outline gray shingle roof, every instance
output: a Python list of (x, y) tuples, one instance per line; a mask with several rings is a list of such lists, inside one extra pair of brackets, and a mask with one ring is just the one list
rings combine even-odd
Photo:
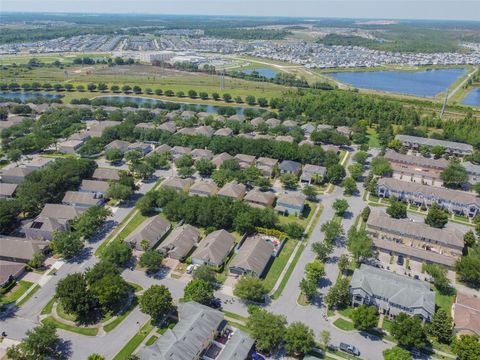
[(83, 179), (81, 185), (81, 190), (84, 191), (100, 192), (104, 193), (108, 191), (110, 185), (107, 181), (95, 180), (89, 180)]
[(395, 136), (397, 137), (395, 138), (403, 142), (407, 142), (422, 145), (430, 146), (434, 146), (438, 145), (447, 148), (455, 149), (467, 152), (473, 152), (473, 147), (468, 144), (450, 141), (440, 140), (436, 139), (419, 137), (407, 135), (400, 134)]
[(115, 169), (101, 168), (97, 168), (94, 172), (92, 176), (92, 178), (100, 180), (115, 180), (115, 181), (120, 179), (119, 171)]
[(422, 156), (409, 155), (398, 153), (394, 151), (387, 151), (384, 156), (388, 161), (393, 162), (403, 163), (404, 164), (420, 166), (424, 168), (442, 169), (446, 168), (449, 164), (447, 160), (442, 158), (438, 159), (426, 158)]
[(154, 216), (147, 219), (139, 226), (129, 235), (125, 238), (125, 242), (132, 244), (134, 244), (137, 249), (141, 249), (141, 243), (143, 240), (147, 240), (150, 247), (153, 247), (157, 242), (162, 237), (170, 230), (171, 226), (170, 222), (158, 216)]
[(272, 244), (266, 241), (261, 236), (257, 235), (252, 237), (247, 238), (236, 255), (230, 263), (230, 267), (240, 268), (244, 270), (253, 272), (259, 276), (262, 274), (272, 255), (274, 249)]
[(221, 229), (213, 232), (208, 235), (201, 241), (196, 249), (191, 256), (191, 258), (201, 259), (206, 263), (210, 264), (214, 264), (218, 266), (222, 265), (224, 259), (230, 252), (233, 248), (235, 244), (235, 237), (225, 230)]
[(16, 189), (18, 186), (18, 184), (12, 184), (4, 183), (0, 183), (0, 196), (2, 196), (11, 197), (14, 193)]
[(253, 345), (255, 341), (251, 337), (245, 333), (237, 329), (231, 338), (228, 342), (226, 346), (217, 358), (216, 360), (246, 360)]
[(220, 196), (223, 196), (232, 198), (236, 199), (240, 199), (244, 197), (246, 192), (246, 186), (243, 184), (233, 182), (225, 184), (222, 188), (221, 188), (217, 194)]
[(301, 169), (301, 164), (298, 162), (289, 160), (285, 160), (281, 162), (279, 167), (280, 169), (280, 170), (288, 172), (299, 172)]
[(4, 237), (0, 237), (0, 257), (11, 259), (16, 259), (16, 261), (22, 261), (26, 262), (32, 259), (33, 255), (42, 251), (47, 247), (48, 243), (44, 241), (33, 240), (24, 238), (6, 236)]
[(159, 249), (166, 253), (175, 258), (182, 258), (187, 255), (196, 244), (197, 244), (200, 237), (200, 233), (198, 229), (188, 224), (177, 227), (173, 230), (165, 240), (161, 244)]

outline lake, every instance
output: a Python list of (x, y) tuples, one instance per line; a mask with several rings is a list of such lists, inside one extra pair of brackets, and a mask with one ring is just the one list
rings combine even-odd
[(466, 73), (466, 69), (462, 68), (453, 68), (449, 69), (437, 69), (421, 71), (383, 71), (361, 72), (340, 72), (326, 74), (339, 81), (351, 85), (357, 88), (369, 89), (387, 92), (399, 93), (424, 97), (433, 97), (449, 88), (458, 78)]
[(9, 99), (20, 99), (22, 102), (34, 100), (35, 98), (42, 97), (50, 99), (58, 99), (64, 96), (63, 95), (42, 92), (38, 93), (34, 92), (24, 92), (4, 91), (0, 91), (0, 98)]
[(248, 69), (243, 71), (243, 73), (249, 75), (253, 73), (255, 71), (259, 73), (259, 75), (264, 77), (268, 79), (272, 79), (276, 77), (277, 71), (274, 70), (269, 68), (257, 68), (253, 69)]
[(480, 106), (480, 88), (474, 88), (476, 89), (472, 89), (465, 97), (462, 102), (462, 104), (473, 106)]
[[(127, 101), (135, 103), (141, 105), (148, 103), (172, 103), (181, 105), (183, 107), (187, 107), (192, 110), (199, 112), (217, 113), (219, 109), (224, 108), (231, 108), (235, 110), (237, 115), (242, 115), (247, 108), (236, 106), (218, 106), (206, 104), (207, 105), (180, 102), (152, 99), (143, 97), (127, 96), (99, 96), (95, 98), (105, 99), (111, 101), (111, 100), (122, 101)], [(251, 108), (255, 110), (260, 110), (260, 108)]]

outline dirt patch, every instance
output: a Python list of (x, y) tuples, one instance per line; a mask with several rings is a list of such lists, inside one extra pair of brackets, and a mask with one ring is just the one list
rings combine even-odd
[(201, 75), (200, 73), (186, 72), (173, 69), (163, 68), (159, 66), (144, 65), (138, 64), (133, 65), (127, 65), (108, 67), (99, 69), (92, 72), (92, 74), (101, 75), (110, 75), (119, 76), (124, 75), (145, 76), (149, 77), (150, 76), (197, 76)]

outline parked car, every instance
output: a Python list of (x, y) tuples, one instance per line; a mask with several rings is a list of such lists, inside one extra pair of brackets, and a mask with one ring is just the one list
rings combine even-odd
[(186, 269), (186, 273), (188, 274), (191, 274), (193, 272), (194, 268), (195, 268), (193, 264), (189, 265), (188, 265)]
[(339, 347), (340, 349), (341, 350), (352, 355), (356, 356), (360, 356), (360, 352), (355, 346), (348, 344), (344, 343), (340, 343)]
[(401, 255), (399, 255), (397, 260), (397, 264), (401, 266), (404, 264), (404, 257)]
[(256, 352), (253, 352), (251, 356), (252, 360), (265, 360), (265, 358), (261, 355)]

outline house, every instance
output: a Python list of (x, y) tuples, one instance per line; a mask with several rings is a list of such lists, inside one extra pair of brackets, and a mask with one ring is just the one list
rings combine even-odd
[(464, 234), (457, 229), (453, 230), (433, 228), (423, 223), (417, 222), (413, 222), (407, 219), (393, 219), (382, 211), (377, 210), (371, 213), (368, 219), (366, 230), (372, 236), (374, 245), (376, 248), (390, 255), (401, 255), (412, 260), (424, 263), (438, 263), (450, 269), (454, 267), (455, 262), (462, 254), (464, 247)]
[(270, 140), (274, 138), (271, 135), (259, 133), (260, 132), (254, 132), (253, 140)]
[(403, 143), (403, 145), (409, 148), (418, 149), (422, 145), (431, 148), (435, 146), (441, 146), (449, 153), (462, 156), (469, 155), (473, 153), (473, 148), (471, 145), (467, 144), (450, 141), (440, 140), (436, 139), (419, 137), (407, 135), (399, 134), (395, 138)]
[(447, 160), (442, 158), (438, 159), (432, 159), (419, 156), (402, 154), (392, 151), (387, 151), (384, 157), (388, 160), (393, 172), (393, 177), (401, 180), (414, 182), (438, 186), (442, 186), (443, 182), (440, 177), (441, 172), (450, 164)]
[(242, 200), (245, 195), (246, 191), (246, 186), (243, 184), (235, 182), (231, 182), (226, 184), (218, 191), (217, 195), (227, 197), (238, 201)]
[(317, 131), (327, 130), (328, 129), (332, 129), (333, 127), (332, 125), (324, 124), (320, 124), (318, 125), (317, 126)]
[(167, 132), (172, 133), (172, 134), (176, 132), (177, 128), (177, 127), (174, 121), (168, 121), (163, 123), (158, 126), (158, 129)]
[(306, 196), (301, 193), (284, 193), (278, 197), (275, 208), (276, 211), (284, 215), (294, 214), (294, 215), (298, 216), (302, 214), (304, 210), (305, 206)]
[(147, 122), (143, 122), (135, 125), (135, 129), (146, 129), (148, 130), (155, 129), (158, 127), (153, 123)]
[(270, 260), (275, 247), (261, 236), (257, 234), (244, 240), (244, 241), (236, 255), (231, 261), (229, 267), (230, 272), (239, 275), (249, 275), (258, 277), (262, 276)]
[(159, 216), (154, 216), (147, 219), (141, 224), (131, 233), (126, 237), (124, 241), (137, 250), (144, 250), (144, 243), (145, 241), (149, 249), (153, 249), (170, 230), (171, 228), (171, 223), (164, 219)]
[(330, 151), (336, 153), (334, 154), (338, 154), (340, 151), (340, 147), (336, 145), (328, 144), (322, 144), (321, 147), (324, 151)]
[(19, 184), (24, 180), (26, 176), (30, 174), (34, 171), (33, 169), (21, 166), (15, 166), (17, 167), (12, 167), (4, 169), (0, 171), (1, 181), (1, 182), (6, 183), (15, 184)]
[(162, 144), (154, 149), (153, 152), (156, 153), (162, 154), (171, 152), (172, 147), (166, 144)]
[(306, 164), (303, 168), (302, 173), (300, 177), (300, 182), (303, 184), (307, 184), (309, 185), (313, 183), (311, 182), (316, 182), (316, 179), (322, 180), (325, 176), (326, 172), (326, 168), (321, 166), (316, 165)]
[(103, 168), (96, 168), (92, 176), (93, 179), (107, 181), (116, 181), (120, 180), (120, 175), (119, 171), (115, 169)]
[(79, 208), (89, 208), (95, 206), (101, 205), (103, 202), (103, 195), (91, 192), (71, 191), (67, 191), (64, 196), (62, 203), (66, 205), (70, 205)]
[(66, 154), (73, 155), (77, 154), (77, 150), (84, 144), (84, 140), (65, 140), (65, 141), (58, 143), (58, 151), (63, 154)]
[(431, 186), (403, 181), (392, 178), (380, 178), (377, 183), (377, 195), (380, 197), (395, 197), (399, 199), (415, 205), (429, 207), (435, 202), (447, 211), (465, 215), (469, 217), (473, 217), (480, 213), (480, 198), (474, 193)]
[(350, 128), (345, 126), (340, 126), (336, 128), (336, 131), (341, 134), (347, 137), (351, 137), (350, 136), (352, 132)]
[(195, 129), (192, 127), (186, 127), (184, 128), (180, 128), (182, 129), (178, 130), (176, 134), (188, 136), (195, 136), (196, 134), (196, 129)]
[(255, 160), (255, 156), (243, 154), (237, 154), (235, 157), (239, 162), (240, 167), (243, 169), (251, 167), (254, 164)]
[(201, 265), (204, 264), (214, 267), (220, 268), (225, 262), (235, 245), (235, 237), (228, 232), (222, 229), (213, 232), (209, 234), (201, 241), (196, 249), (191, 256), (192, 263)]
[(244, 122), (245, 120), (245, 116), (243, 115), (233, 115), (229, 117), (228, 120), (231, 121)]
[(105, 150), (118, 150), (124, 153), (128, 151), (129, 143), (129, 142), (121, 140), (114, 140), (105, 146)]
[(108, 190), (110, 186), (109, 182), (105, 181), (97, 180), (91, 180), (83, 179), (79, 191), (84, 192), (90, 192), (104, 197), (108, 191)]
[(47, 248), (48, 244), (46, 241), (35, 240), (18, 237), (6, 236), (0, 236), (0, 260), (5, 261), (15, 262), (24, 264), (31, 260), (36, 253), (42, 253)]
[(469, 183), (472, 184), (476, 184), (480, 182), (480, 165), (477, 165), (467, 161), (462, 163), (463, 166), (466, 170), (469, 176)]
[(274, 169), (278, 164), (278, 160), (266, 157), (261, 157), (257, 159), (256, 163), (256, 167), (261, 171), (262, 175), (270, 177), (272, 176)]
[(51, 240), (52, 236), (55, 231), (65, 231), (70, 229), (70, 223), (84, 211), (84, 209), (79, 209), (69, 205), (59, 204), (46, 204), (38, 216), (32, 221), (28, 221), (22, 226), (22, 230), (28, 239), (38, 239)]
[(191, 148), (187, 147), (178, 146), (174, 146), (171, 150), (170, 152), (171, 152), (173, 158), (176, 159), (184, 155), (190, 155), (191, 153)]
[(471, 295), (458, 292), (453, 307), (454, 332), (458, 335), (469, 335), (480, 336), (480, 298), (475, 295)]
[(225, 152), (222, 153), (217, 155), (213, 157), (212, 162), (218, 169), (223, 163), (224, 162), (233, 158), (232, 156)]
[(79, 131), (81, 132), (77, 132), (71, 135), (67, 140), (79, 140), (84, 142), (92, 137), (88, 134), (88, 133), (84, 131)]
[(87, 134), (92, 137), (100, 137), (105, 129), (117, 126), (121, 124), (120, 122), (114, 121), (94, 121), (92, 122), (88, 122), (87, 125)]
[(275, 139), (277, 141), (281, 141), (285, 142), (292, 143), (294, 142), (294, 138), (292, 136), (288, 135), (279, 135), (281, 136), (276, 136)]
[(132, 144), (129, 144), (127, 150), (128, 151), (137, 151), (144, 155), (144, 156), (152, 151), (152, 146), (149, 144), (140, 142), (136, 142)]
[(218, 191), (218, 188), (215, 183), (199, 180), (200, 181), (196, 181), (190, 188), (189, 191), (189, 195), (193, 196), (194, 195), (203, 196), (203, 197), (207, 196), (211, 196), (215, 195)]
[(352, 305), (356, 306), (364, 304), (370, 306), (374, 306), (378, 308), (379, 312), (390, 318), (394, 318), (401, 312), (405, 313), (411, 316), (417, 316), (424, 321), (430, 321), (435, 311), (435, 292), (430, 289), (430, 284), (425, 282), (370, 266), (362, 264), (359, 269), (355, 269), (349, 288), (350, 295), (352, 299)]
[(23, 263), (14, 262), (10, 261), (0, 260), (0, 288), (4, 287), (16, 280), (20, 278), (25, 272), (25, 264)]
[(196, 135), (210, 137), (212, 137), (215, 131), (211, 126), (200, 126), (195, 129), (196, 131)]
[(42, 169), (44, 168), (55, 161), (55, 160), (56, 159), (37, 156), (27, 161), (23, 162), (23, 166), (27, 168), (27, 169), (36, 170)]
[(247, 133), (242, 133), (238, 134), (238, 137), (246, 139), (253, 139), (255, 138), (255, 134), (253, 132), (249, 132)]
[(269, 128), (273, 128), (280, 125), (281, 123), (281, 121), (277, 119), (273, 118), (269, 118), (269, 119), (265, 121), (265, 123), (268, 127)]
[(260, 125), (265, 123), (265, 120), (261, 117), (257, 117), (253, 119), (250, 122), (251, 125), (255, 127), (259, 126)]
[(279, 168), (282, 174), (285, 173), (293, 174), (297, 175), (301, 173), (302, 166), (299, 162), (288, 160), (283, 160), (280, 164)]
[(159, 250), (169, 257), (180, 261), (184, 260), (194, 247), (197, 245), (200, 238), (200, 233), (198, 229), (188, 224), (185, 224), (174, 229), (160, 245)]
[(254, 340), (241, 331), (228, 325), (222, 312), (196, 302), (191, 301), (179, 304), (178, 309), (178, 322), (172, 329), (168, 329), (151, 345), (142, 347), (137, 354), (141, 360), (192, 360), (196, 359), (235, 360), (244, 360), (250, 357)]
[(17, 188), (18, 184), (0, 183), (0, 199), (12, 199)]
[(244, 200), (254, 207), (271, 207), (273, 204), (276, 198), (274, 193), (270, 192), (264, 192), (260, 191), (257, 189), (253, 189), (248, 192), (244, 198)]
[(283, 126), (290, 130), (295, 127), (299, 125), (298, 124), (296, 121), (291, 120), (287, 120), (283, 122), (282, 125)]
[(169, 177), (162, 182), (161, 186), (164, 187), (173, 189), (177, 191), (182, 191), (187, 192), (194, 181), (190, 178), (182, 179), (184, 178), (176, 177)]
[(213, 152), (207, 149), (194, 149), (191, 153), (192, 157), (195, 161), (200, 160), (212, 160), (213, 156)]
[(216, 131), (214, 131), (216, 132), (212, 135), (217, 136), (229, 137), (233, 136), (233, 130), (229, 128), (225, 127), (227, 128), (221, 128)]
[(185, 110), (187, 111), (183, 111), (180, 115), (180, 117), (184, 120), (190, 119), (191, 118), (196, 116), (194, 115), (196, 115), (194, 111), (193, 111)]
[(308, 137), (315, 131), (315, 127), (312, 124), (308, 123), (303, 125), (302, 124), (301, 128), (304, 132), (305, 136)]

